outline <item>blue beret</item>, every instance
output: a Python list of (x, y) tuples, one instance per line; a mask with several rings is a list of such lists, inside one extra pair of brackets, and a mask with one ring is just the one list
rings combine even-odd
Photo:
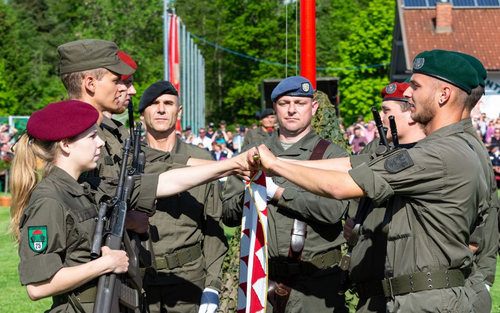
[(314, 92), (311, 82), (307, 79), (303, 77), (299, 76), (291, 76), (281, 81), (273, 91), (271, 95), (271, 99), (274, 103), (282, 96), (292, 96), (313, 98)]
[(433, 77), (440, 80), (445, 81), (465, 91), (470, 94), (472, 89), (476, 88), (479, 84), (477, 71), (471, 66), (469, 62), (462, 57), (452, 52), (443, 50), (437, 50), (425, 51), (416, 56), (413, 62), (413, 73), (418, 73)]
[(178, 96), (178, 92), (171, 82), (167, 81), (159, 81), (154, 83), (145, 90), (140, 100), (138, 111), (141, 112), (145, 110), (155, 99), (164, 94), (168, 94)]

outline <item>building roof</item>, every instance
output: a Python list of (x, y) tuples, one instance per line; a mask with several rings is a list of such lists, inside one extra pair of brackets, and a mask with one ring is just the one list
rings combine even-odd
[(403, 74), (403, 67), (408, 75), (412, 67), (412, 61), (417, 54), (425, 50), (440, 49), (457, 51), (473, 55), (479, 59), (488, 71), (500, 71), (500, 22), (500, 8), (484, 8), (480, 7), (468, 8), (452, 7), (452, 31), (448, 33), (436, 33), (436, 7), (424, 8), (405, 8), (402, 4), (402, 0), (398, 0), (394, 36), (392, 67), (391, 76), (401, 78), (398, 74)]
[(452, 9), (452, 27), (453, 31), (450, 33), (436, 34), (435, 29), (434, 22), (436, 15), (436, 9), (426, 9), (422, 10), (414, 9), (403, 9), (404, 24), (409, 57), (411, 61), (420, 52), (425, 50), (440, 49), (457, 51), (473, 55), (481, 61), (487, 70), (500, 70), (500, 22), (500, 9), (483, 9), (479, 8), (471, 9)]

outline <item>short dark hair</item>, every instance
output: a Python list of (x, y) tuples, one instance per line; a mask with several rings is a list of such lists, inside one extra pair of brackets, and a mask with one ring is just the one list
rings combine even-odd
[(480, 85), (473, 89), (472, 90), (470, 95), (468, 95), (464, 109), (468, 111), (469, 112), (473, 111), (472, 110), (476, 105), (479, 100), (480, 100), (484, 93), (484, 87)]

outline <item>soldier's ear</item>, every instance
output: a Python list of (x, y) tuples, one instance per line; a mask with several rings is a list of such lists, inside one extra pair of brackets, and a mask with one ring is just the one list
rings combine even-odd
[(314, 116), (316, 113), (319, 107), (319, 102), (315, 100), (313, 101), (312, 102), (312, 115)]
[(70, 145), (68, 139), (64, 139), (60, 141), (59, 140), (59, 144), (58, 142), (60, 148), (64, 153), (69, 154), (70, 152)]
[(96, 89), (96, 80), (94, 76), (88, 75), (89, 76), (85, 76), (83, 80), (83, 86), (87, 92), (91, 93), (91, 94), (95, 93)]
[(444, 85), (439, 89), (439, 93), (438, 102), (440, 106), (444, 105), (448, 101), (450, 97), (452, 92), (452, 88), (450, 86)]

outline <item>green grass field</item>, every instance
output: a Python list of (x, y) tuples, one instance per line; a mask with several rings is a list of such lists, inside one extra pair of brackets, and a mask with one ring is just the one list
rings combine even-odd
[[(35, 302), (30, 300), (24, 287), (20, 284), (17, 270), (19, 261), (17, 250), (12, 241), (11, 236), (6, 234), (10, 216), (9, 209), (0, 206), (0, 298), (0, 312), (11, 313), (21, 313), (42, 312), (48, 309), (51, 304), (51, 299), (45, 299)], [(491, 291), (493, 302), (493, 308), (492, 312), (500, 312), (500, 269), (497, 263), (497, 284), (495, 284)], [(226, 229), (231, 233), (235, 229)]]

